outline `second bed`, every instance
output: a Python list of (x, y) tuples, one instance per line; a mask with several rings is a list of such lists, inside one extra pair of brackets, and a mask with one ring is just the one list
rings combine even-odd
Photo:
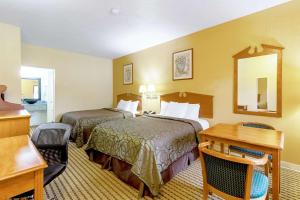
[[(113, 108), (101, 108), (103, 109), (98, 109), (78, 111), (70, 112), (63, 114), (60, 122), (68, 124), (72, 126), (71, 138), (75, 142), (77, 147), (82, 147), (87, 141), (92, 131), (96, 125), (106, 122), (121, 119), (131, 118), (135, 117), (135, 114), (131, 112), (119, 109)], [(116, 96), (118, 102), (122, 100), (131, 101), (138, 101), (139, 103), (137, 109), (139, 112), (141, 109), (141, 96), (129, 93), (121, 94)]]

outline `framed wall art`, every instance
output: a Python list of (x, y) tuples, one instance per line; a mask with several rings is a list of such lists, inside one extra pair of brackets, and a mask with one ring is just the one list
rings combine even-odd
[(192, 79), (193, 77), (193, 49), (188, 49), (186, 50), (185, 50), (173, 53), (173, 67), (172, 65), (173, 71), (173, 80), (181, 80)]
[(123, 84), (126, 85), (133, 84), (133, 63), (128, 64), (124, 65), (123, 66)]

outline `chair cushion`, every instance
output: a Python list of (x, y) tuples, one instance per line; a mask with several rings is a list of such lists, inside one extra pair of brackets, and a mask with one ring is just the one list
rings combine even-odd
[[(232, 145), (228, 148), (231, 150), (237, 151), (243, 153), (250, 155), (252, 155), (258, 157), (262, 157), (264, 156), (264, 152), (257, 151), (253, 150), (240, 147), (236, 146), (232, 146)], [(269, 155), (269, 159), (272, 160), (272, 155)]]
[(267, 129), (271, 130), (274, 129), (274, 128), (270, 126), (265, 124), (253, 123), (245, 123), (247, 124), (242, 124), (242, 126), (250, 127), (254, 128)]
[(252, 181), (251, 190), (250, 198), (259, 198), (265, 195), (268, 189), (269, 181), (267, 177), (263, 174), (262, 173), (255, 170), (254, 169)]
[(67, 165), (61, 164), (57, 164), (53, 165), (49, 165), (44, 171), (44, 185), (47, 185), (49, 183), (55, 178), (59, 175), (65, 170), (66, 166)]

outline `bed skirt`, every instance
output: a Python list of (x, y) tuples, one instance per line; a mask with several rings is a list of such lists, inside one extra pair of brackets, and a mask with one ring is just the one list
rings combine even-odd
[[(119, 179), (128, 184), (139, 190), (141, 190), (140, 186), (142, 182), (136, 175), (131, 172), (131, 165), (123, 161), (100, 152), (95, 150), (88, 150), (87, 152), (90, 156), (90, 160), (102, 165), (103, 169), (107, 169), (114, 172), (114, 173)], [(184, 170), (195, 160), (199, 157), (198, 147), (195, 147), (192, 151), (188, 152), (179, 158), (174, 162), (165, 170), (161, 174), (164, 184), (171, 180), (175, 175)], [(142, 196), (148, 196), (153, 197), (150, 191), (145, 184), (142, 192)]]
[[(94, 127), (92, 128), (87, 128), (83, 130), (83, 141), (85, 145), (87, 143), (90, 136), (92, 132)], [(70, 136), (70, 140), (75, 143), (76, 143), (76, 139), (74, 138), (71, 137), (73, 136)]]
[(94, 128), (95, 127), (91, 128), (88, 128), (83, 130), (83, 141), (85, 145), (87, 143), (90, 136)]

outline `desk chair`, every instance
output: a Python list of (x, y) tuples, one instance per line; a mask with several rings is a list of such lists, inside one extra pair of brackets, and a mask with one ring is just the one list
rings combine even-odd
[[(244, 159), (246, 155), (252, 157), (256, 158), (260, 158), (264, 156), (264, 152), (257, 151), (240, 147), (231, 145), (230, 147), (229, 145), (229, 155), (231, 151), (232, 152), (233, 152), (241, 154)], [(256, 128), (267, 129), (271, 130), (275, 130), (275, 128), (269, 125), (261, 123), (253, 122), (243, 122), (239, 124), (242, 126)], [(265, 167), (265, 173), (267, 173), (271, 172), (271, 167), (272, 155), (269, 155), (269, 161)]]
[(204, 142), (199, 145), (199, 149), (202, 169), (203, 181), (203, 199), (208, 200), (208, 193), (213, 193), (225, 199), (230, 200), (259, 200), (266, 199), (268, 195), (268, 186), (269, 184), (268, 177), (262, 173), (253, 169), (258, 165), (264, 165), (268, 160), (268, 154), (257, 160), (253, 160), (246, 158), (235, 157), (230, 155), (224, 154), (207, 148), (211, 145), (211, 142)]
[[(56, 123), (46, 123), (48, 124), (43, 124), (39, 126), (35, 129), (31, 139), (34, 144), (41, 154), (46, 162), (47, 162), (48, 166), (44, 171), (44, 187), (61, 174), (63, 173), (67, 166), (68, 160), (68, 144), (72, 126), (66, 124)], [(34, 191), (33, 190), (28, 192), (24, 193), (13, 198), (18, 198), (29, 197), (33, 195)]]

